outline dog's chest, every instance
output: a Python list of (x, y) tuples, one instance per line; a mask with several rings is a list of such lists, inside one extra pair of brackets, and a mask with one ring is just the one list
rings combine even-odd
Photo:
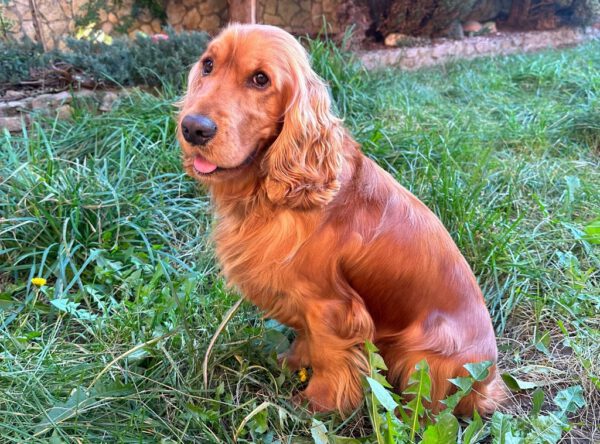
[(281, 211), (267, 216), (252, 215), (242, 218), (226, 215), (218, 217), (215, 232), (216, 252), (228, 282), (235, 285), (257, 305), (272, 305), (267, 301), (255, 300), (273, 298), (284, 293), (296, 276), (299, 255), (309, 235), (309, 223), (290, 211)]

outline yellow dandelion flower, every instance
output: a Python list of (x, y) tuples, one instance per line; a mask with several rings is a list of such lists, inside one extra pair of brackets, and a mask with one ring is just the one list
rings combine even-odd
[(308, 372), (306, 368), (301, 368), (298, 373), (298, 379), (299, 377), (300, 382), (304, 383), (305, 382), (308, 380)]
[(45, 278), (39, 277), (35, 277), (31, 279), (31, 283), (36, 286), (39, 287), (46, 285), (47, 281)]

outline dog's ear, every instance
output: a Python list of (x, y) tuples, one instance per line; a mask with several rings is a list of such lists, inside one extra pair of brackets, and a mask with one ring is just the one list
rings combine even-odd
[(343, 136), (343, 129), (340, 120), (332, 114), (329, 95), (325, 84), (309, 67), (294, 75), (288, 96), (287, 105), (280, 134), (268, 150), (263, 164), (266, 174), (264, 185), (269, 200), (277, 205), (306, 209), (325, 205), (332, 200), (339, 188), (338, 178), (341, 167)]

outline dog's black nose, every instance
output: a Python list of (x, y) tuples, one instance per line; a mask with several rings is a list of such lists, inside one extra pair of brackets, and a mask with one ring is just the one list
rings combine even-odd
[(186, 141), (194, 145), (203, 145), (213, 138), (217, 130), (216, 124), (208, 117), (200, 114), (189, 114), (184, 117), (181, 124), (182, 135)]

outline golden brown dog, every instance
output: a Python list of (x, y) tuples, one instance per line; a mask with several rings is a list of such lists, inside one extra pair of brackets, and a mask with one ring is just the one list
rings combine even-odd
[[(216, 211), (215, 238), (218, 256), (228, 281), (238, 287), (245, 297), (279, 321), (295, 329), (297, 336), (286, 358), (289, 367), (311, 366), (314, 373), (303, 395), (314, 410), (351, 410), (362, 400), (361, 376), (369, 370), (362, 345), (369, 339), (379, 347), (389, 369), (387, 377), (401, 390), (418, 360), (427, 359), (432, 375), (432, 409), (441, 409), (440, 400), (453, 391), (448, 379), (466, 374), (463, 364), (496, 359), (497, 351), (492, 323), (473, 273), (443, 225), (429, 209), (376, 164), (364, 156), (339, 119), (332, 114), (326, 85), (311, 69), (305, 50), (291, 35), (275, 27), (256, 25), (231, 25), (213, 40), (192, 70), (179, 118), (179, 138), (186, 172), (209, 188)], [(456, 408), (458, 414), (489, 413), (504, 394), (494, 365), (488, 377)]]

